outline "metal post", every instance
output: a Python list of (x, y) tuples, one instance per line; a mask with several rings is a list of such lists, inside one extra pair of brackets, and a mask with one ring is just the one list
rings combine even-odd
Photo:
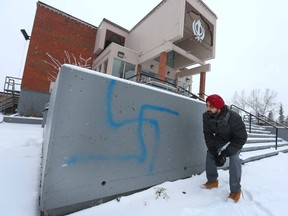
[(249, 116), (249, 133), (251, 133), (251, 129), (252, 121), (252, 117), (250, 113)]
[(277, 150), (278, 144), (278, 128), (276, 126), (276, 139), (275, 150)]

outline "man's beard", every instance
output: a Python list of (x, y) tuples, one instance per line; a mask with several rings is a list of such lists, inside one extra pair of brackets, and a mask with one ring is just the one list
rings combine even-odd
[(208, 115), (210, 118), (214, 118), (218, 113), (216, 112), (214, 113), (210, 111), (207, 111)]

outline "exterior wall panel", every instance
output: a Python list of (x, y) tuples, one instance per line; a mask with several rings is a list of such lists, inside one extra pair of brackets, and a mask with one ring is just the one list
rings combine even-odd
[(98, 54), (105, 48), (105, 42), (107, 31), (108, 30), (112, 32), (122, 36), (125, 38), (127, 38), (128, 34), (128, 30), (125, 29), (105, 19), (104, 19), (99, 26), (97, 32), (95, 46), (94, 51), (97, 55)]
[[(167, 41), (174, 41), (182, 37), (183, 37), (183, 24), (185, 5), (185, 0), (169, 0), (161, 2), (161, 7), (156, 8), (156, 10), (152, 13), (147, 15), (141, 22), (141, 24), (137, 25), (130, 31), (127, 42), (127, 47), (131, 49), (145, 53), (153, 48), (157, 47), (161, 45)], [(138, 42), (141, 41), (141, 43)]]

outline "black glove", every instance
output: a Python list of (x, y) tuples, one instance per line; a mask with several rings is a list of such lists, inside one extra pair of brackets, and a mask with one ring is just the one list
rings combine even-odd
[(220, 153), (215, 161), (216, 166), (219, 167), (223, 166), (225, 164), (227, 155), (227, 150), (225, 149), (220, 152), (222, 153)]

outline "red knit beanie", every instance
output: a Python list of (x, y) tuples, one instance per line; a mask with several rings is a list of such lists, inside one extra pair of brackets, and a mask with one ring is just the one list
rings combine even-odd
[(213, 95), (208, 96), (206, 100), (206, 104), (208, 101), (213, 107), (217, 109), (221, 109), (223, 108), (225, 104), (223, 98), (216, 94), (211, 94)]

